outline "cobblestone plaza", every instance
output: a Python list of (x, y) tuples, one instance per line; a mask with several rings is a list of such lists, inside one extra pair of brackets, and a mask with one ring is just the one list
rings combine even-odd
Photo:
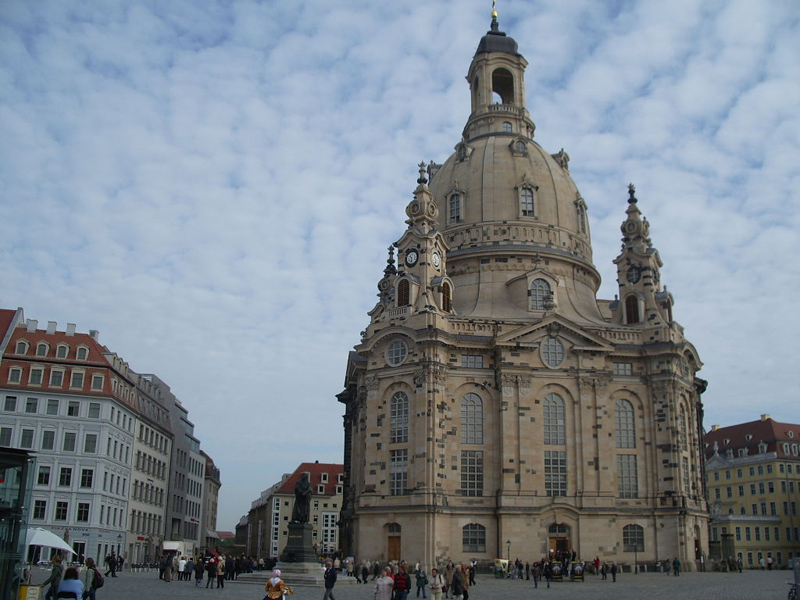
[[(585, 582), (571, 582), (552, 583), (550, 590), (542, 585), (535, 589), (532, 581), (496, 580), (487, 575), (478, 575), (476, 586), (470, 589), (470, 600), (515, 600), (541, 597), (549, 600), (590, 598), (595, 600), (784, 600), (789, 590), (786, 582), (792, 579), (791, 571), (747, 571), (743, 574), (713, 573), (684, 573), (679, 578), (662, 574), (619, 574), (616, 584), (590, 575)], [(125, 573), (116, 579), (106, 579), (106, 585), (97, 592), (97, 600), (129, 600), (136, 598), (181, 600), (210, 599), (250, 599), (259, 600), (265, 596), (261, 584), (247, 583), (244, 578), (239, 581), (229, 582), (221, 589), (196, 588), (193, 581), (165, 583), (159, 580), (157, 573)], [(341, 577), (333, 592), (337, 600), (374, 600), (374, 584), (358, 585)], [(290, 600), (320, 600), (325, 590), (321, 587), (296, 587)], [(41, 582), (47, 577), (48, 571), (38, 569), (34, 574), (34, 582)], [(417, 598), (413, 590), (408, 600)]]

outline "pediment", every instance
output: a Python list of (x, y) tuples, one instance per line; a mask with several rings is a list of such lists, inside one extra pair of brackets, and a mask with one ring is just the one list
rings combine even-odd
[(584, 330), (579, 326), (564, 318), (557, 315), (553, 315), (532, 324), (526, 324), (497, 336), (496, 341), (496, 346), (517, 346), (533, 348), (539, 345), (542, 339), (556, 335), (572, 342), (574, 350), (611, 352), (615, 349), (608, 341)]

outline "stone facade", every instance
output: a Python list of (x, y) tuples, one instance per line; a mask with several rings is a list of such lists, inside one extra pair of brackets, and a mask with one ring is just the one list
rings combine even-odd
[(493, 17), (492, 29), (482, 38), (468, 72), (473, 109), (454, 154), (442, 164), (420, 165), (418, 184), (406, 210), (408, 230), (392, 246), (368, 327), (347, 361), (346, 388), (337, 398), (345, 405), (345, 494), (342, 520), (344, 553), (362, 559), (406, 559), (431, 564), (449, 559), (538, 558), (552, 550), (573, 549), (582, 557), (624, 562), (661, 560), (677, 556), (690, 566), (707, 544), (707, 515), (703, 487), (701, 379), (694, 376), (703, 364), (672, 314), (673, 297), (660, 282), (661, 260), (649, 237), (649, 223), (641, 215), (633, 186), (629, 186), (621, 252), (615, 261), (621, 300), (597, 300), (600, 276), (593, 264), (587, 206), (570, 176), (567, 152), (547, 153), (532, 139), (535, 128), (524, 102), (524, 59)]

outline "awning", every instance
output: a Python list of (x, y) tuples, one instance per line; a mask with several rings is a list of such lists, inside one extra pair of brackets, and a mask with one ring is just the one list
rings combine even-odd
[(207, 538), (220, 539), (216, 532), (211, 530), (207, 530), (206, 532), (206, 536)]
[(218, 558), (220, 557), (219, 553), (215, 550), (212, 548), (208, 548), (208, 551), (213, 557)]
[(181, 542), (171, 541), (164, 541), (162, 545), (164, 551), (181, 551)]

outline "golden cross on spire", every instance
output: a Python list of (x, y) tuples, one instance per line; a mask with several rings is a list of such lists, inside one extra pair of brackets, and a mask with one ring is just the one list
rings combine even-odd
[(496, 0), (493, 0), (492, 3), (492, 13), (491, 15), (493, 19), (496, 19), (498, 15), (496, 9)]

